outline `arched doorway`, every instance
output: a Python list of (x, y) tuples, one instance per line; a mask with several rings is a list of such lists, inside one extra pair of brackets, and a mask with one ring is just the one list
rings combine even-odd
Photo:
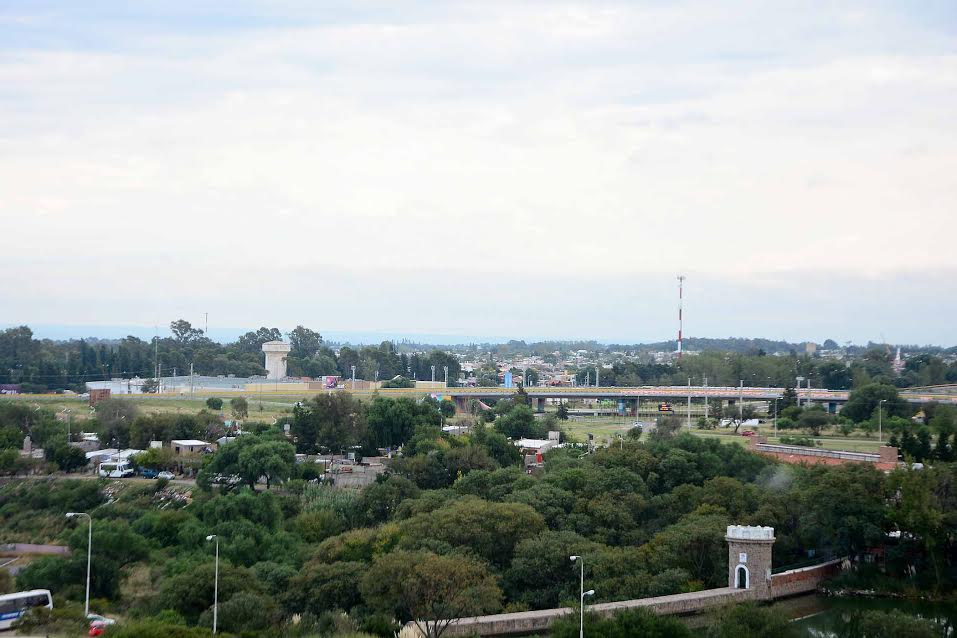
[(743, 565), (739, 565), (736, 570), (735, 577), (735, 585), (737, 589), (749, 589), (749, 576), (747, 568)]

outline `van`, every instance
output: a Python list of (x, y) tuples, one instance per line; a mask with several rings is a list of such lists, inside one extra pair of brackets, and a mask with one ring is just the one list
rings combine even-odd
[(118, 462), (104, 462), (100, 464), (98, 473), (100, 477), (109, 478), (122, 478), (134, 476), (134, 470), (128, 461), (120, 461)]

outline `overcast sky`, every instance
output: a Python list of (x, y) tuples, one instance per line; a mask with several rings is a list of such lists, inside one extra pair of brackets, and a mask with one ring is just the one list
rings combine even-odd
[(677, 273), (686, 273), (686, 335), (957, 344), (957, 4), (950, 0), (922, 2), (581, 2), (195, 2), (7, 1), (0, 13), (0, 323), (162, 326), (179, 317), (224, 327), (307, 325), (319, 330), (642, 341), (670, 339), (676, 333)]

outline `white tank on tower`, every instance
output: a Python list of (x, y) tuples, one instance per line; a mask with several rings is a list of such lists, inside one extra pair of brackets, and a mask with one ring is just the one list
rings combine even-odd
[(262, 350), (265, 354), (265, 365), (268, 379), (284, 379), (287, 375), (287, 356), (291, 349), (291, 345), (281, 341), (270, 341), (262, 344)]

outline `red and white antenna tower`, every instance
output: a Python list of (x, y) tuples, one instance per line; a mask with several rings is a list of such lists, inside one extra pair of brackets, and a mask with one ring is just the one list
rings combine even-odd
[(680, 361), (682, 355), (683, 321), (683, 283), (686, 278), (683, 274), (677, 277), (679, 284), (679, 297), (678, 318), (679, 322), (677, 344), (677, 356)]

